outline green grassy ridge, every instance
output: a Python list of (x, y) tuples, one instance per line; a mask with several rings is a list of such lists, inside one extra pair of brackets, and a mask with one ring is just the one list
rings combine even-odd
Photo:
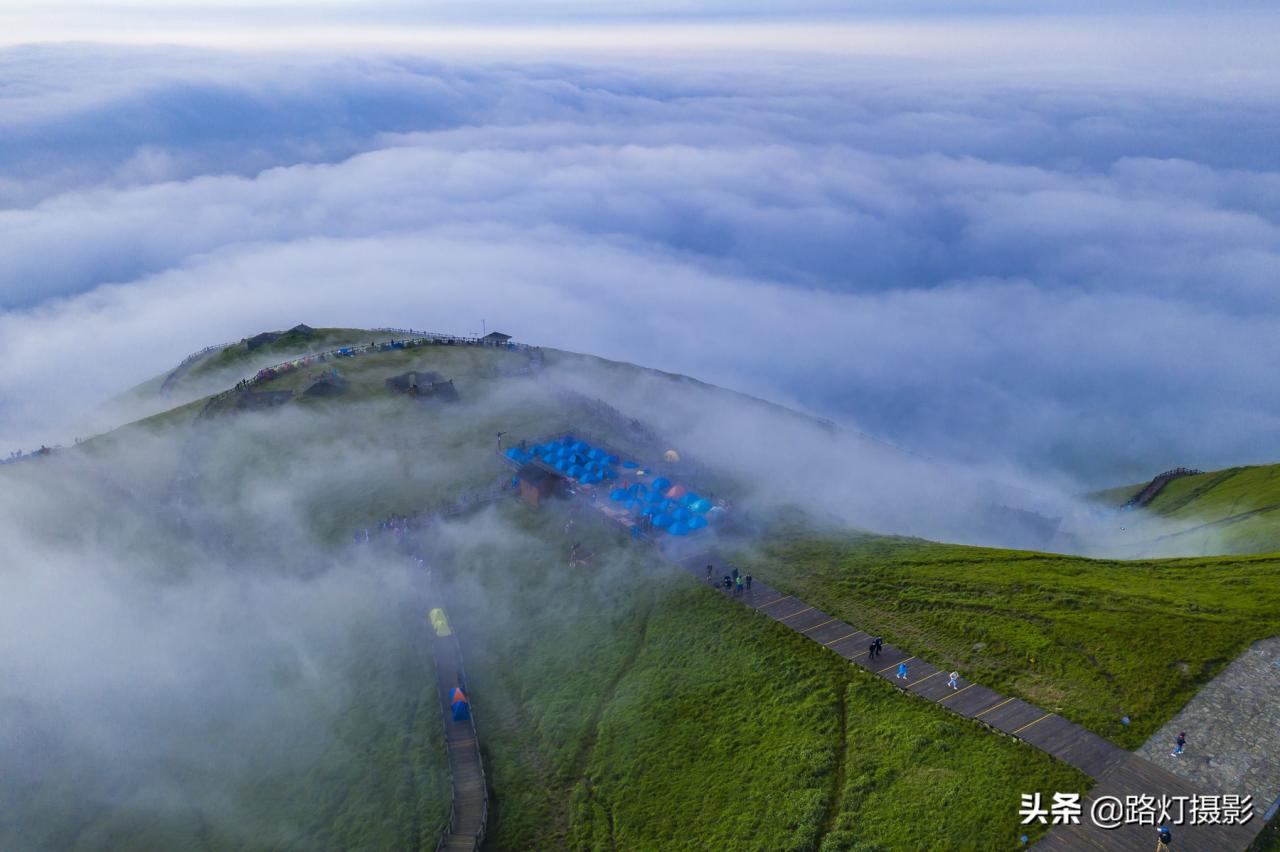
[(1229, 557), (1125, 562), (941, 544), (912, 539), (791, 529), (776, 529), (758, 549), (739, 553), (740, 563), (759, 577), (854, 625), (873, 632), (942, 668), (957, 668), (968, 678), (1058, 713), (1130, 749), (1141, 744), (1253, 641), (1280, 634), (1280, 561), (1273, 557)]
[[(194, 360), (170, 385), (167, 392), (178, 397), (188, 397), (193, 390), (206, 394), (216, 391), (218, 381), (230, 385), (262, 368), (306, 354), (320, 352), (339, 347), (401, 338), (401, 335), (353, 328), (318, 328), (310, 335), (281, 331), (281, 338), (252, 350), (248, 349), (247, 338), (207, 353)], [(184, 369), (181, 363), (118, 394), (104, 404), (104, 408), (126, 407), (157, 399), (168, 378), (176, 371)]]
[(390, 333), (353, 328), (315, 328), (308, 335), (290, 330), (277, 332), (281, 337), (250, 350), (247, 337), (194, 362), (179, 382), (197, 379), (204, 375), (221, 374), (234, 369), (247, 369), (250, 365), (279, 363), (302, 354), (315, 353), (341, 347), (391, 339), (401, 337)]
[[(1280, 553), (1280, 464), (1235, 467), (1178, 478), (1170, 481), (1142, 511), (1140, 516), (1155, 517), (1174, 526), (1172, 531), (1161, 530), (1162, 542), (1176, 542), (1183, 550), (1199, 551), (1207, 555), (1219, 553)], [(1146, 483), (1105, 490), (1091, 495), (1092, 500), (1103, 505), (1119, 507), (1142, 490)]]
[(1085, 791), (1086, 776), (1032, 748), (893, 688), (827, 650), (701, 586), (685, 574), (654, 565), (652, 554), (620, 540), (610, 529), (579, 530), (576, 536), (603, 561), (569, 571), (557, 515), (513, 505), (500, 508), (533, 536), (513, 553), (500, 547), (479, 548), (463, 561), (469, 570), (453, 582), (472, 592), (453, 606), (469, 667), (471, 694), (494, 793), (491, 832), (495, 849), (861, 849), (865, 850), (984, 849), (1017, 846), (1017, 797), (1023, 792)]

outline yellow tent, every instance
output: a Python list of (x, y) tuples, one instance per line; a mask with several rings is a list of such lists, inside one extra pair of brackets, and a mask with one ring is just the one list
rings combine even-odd
[(664, 460), (668, 462), (678, 462), (680, 458), (679, 454), (673, 449), (668, 449), (664, 454)]
[(429, 617), (436, 632), (436, 636), (443, 637), (451, 635), (451, 631), (446, 616), (441, 608), (437, 607), (430, 610)]

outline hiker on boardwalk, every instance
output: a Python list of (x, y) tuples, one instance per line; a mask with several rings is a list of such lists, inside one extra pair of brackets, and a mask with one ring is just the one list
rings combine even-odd
[(958, 681), (959, 675), (957, 671), (952, 671), (949, 675), (948, 686), (954, 690), (958, 690)]
[(752, 575), (749, 573), (745, 575), (745, 588), (750, 592), (752, 585)]
[(907, 679), (908, 675), (908, 669), (906, 661), (899, 663), (897, 670), (896, 677), (899, 679)]
[(743, 577), (740, 575), (735, 578), (735, 594), (741, 595), (743, 591), (744, 586), (744, 582)]
[(1180, 756), (1183, 752), (1186, 742), (1186, 732), (1180, 732), (1175, 741), (1175, 749), (1170, 756)]
[(875, 649), (875, 654), (878, 658), (882, 653), (883, 647), (883, 641), (881, 637), (877, 636), (874, 641)]

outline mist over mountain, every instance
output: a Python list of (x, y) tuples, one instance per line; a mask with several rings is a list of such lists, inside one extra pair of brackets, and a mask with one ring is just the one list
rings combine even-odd
[[(0, 272), (0, 434), (13, 449), (81, 437), (115, 424), (77, 416), (197, 347), (305, 319), (315, 325), (415, 325), (457, 332), (499, 327), (532, 341), (679, 372), (812, 411), (926, 456), (1075, 480), (1079, 489), (1138, 479), (1179, 463), (1208, 468), (1264, 458), (1276, 428), (1275, 276), (1280, 182), (1262, 144), (1279, 119), (1265, 68), (1208, 40), (1194, 62), (1172, 73), (1144, 53), (1096, 53), (1035, 65), (1008, 38), (986, 72), (967, 57), (789, 51), (703, 55), (690, 47), (655, 61), (569, 51), (555, 60), (526, 51), (467, 60), (453, 52), (269, 53), (113, 46), (29, 46), (5, 48), (0, 143), (0, 244), (10, 260)], [(1177, 37), (1162, 29), (1151, 44), (1170, 49)], [(1052, 24), (1019, 23), (1045, 35)]]

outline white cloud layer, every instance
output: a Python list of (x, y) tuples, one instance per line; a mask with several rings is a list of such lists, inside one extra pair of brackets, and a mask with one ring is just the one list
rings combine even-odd
[[(67, 439), (75, 414), (207, 344), (287, 325), (401, 325), (468, 331), (486, 321), (523, 339), (661, 367), (807, 407), (924, 452), (1073, 473), (1090, 482), (1121, 480), (1180, 462), (1204, 466), (1273, 458), (1280, 410), (1272, 363), (1280, 356), (1280, 180), (1269, 147), (1280, 113), (1270, 69), (1239, 67), (1240, 88), (1157, 82), (1156, 66), (1111, 80), (1094, 68), (1038, 67), (1016, 74), (954, 63), (808, 55), (665, 55), (661, 61), (470, 61), (381, 54), (358, 58), (73, 47), (20, 47), (0, 53), (7, 88), (0, 92), (0, 304), (0, 436), (13, 446)], [(1229, 59), (1216, 56), (1215, 79), (1232, 77)]]

